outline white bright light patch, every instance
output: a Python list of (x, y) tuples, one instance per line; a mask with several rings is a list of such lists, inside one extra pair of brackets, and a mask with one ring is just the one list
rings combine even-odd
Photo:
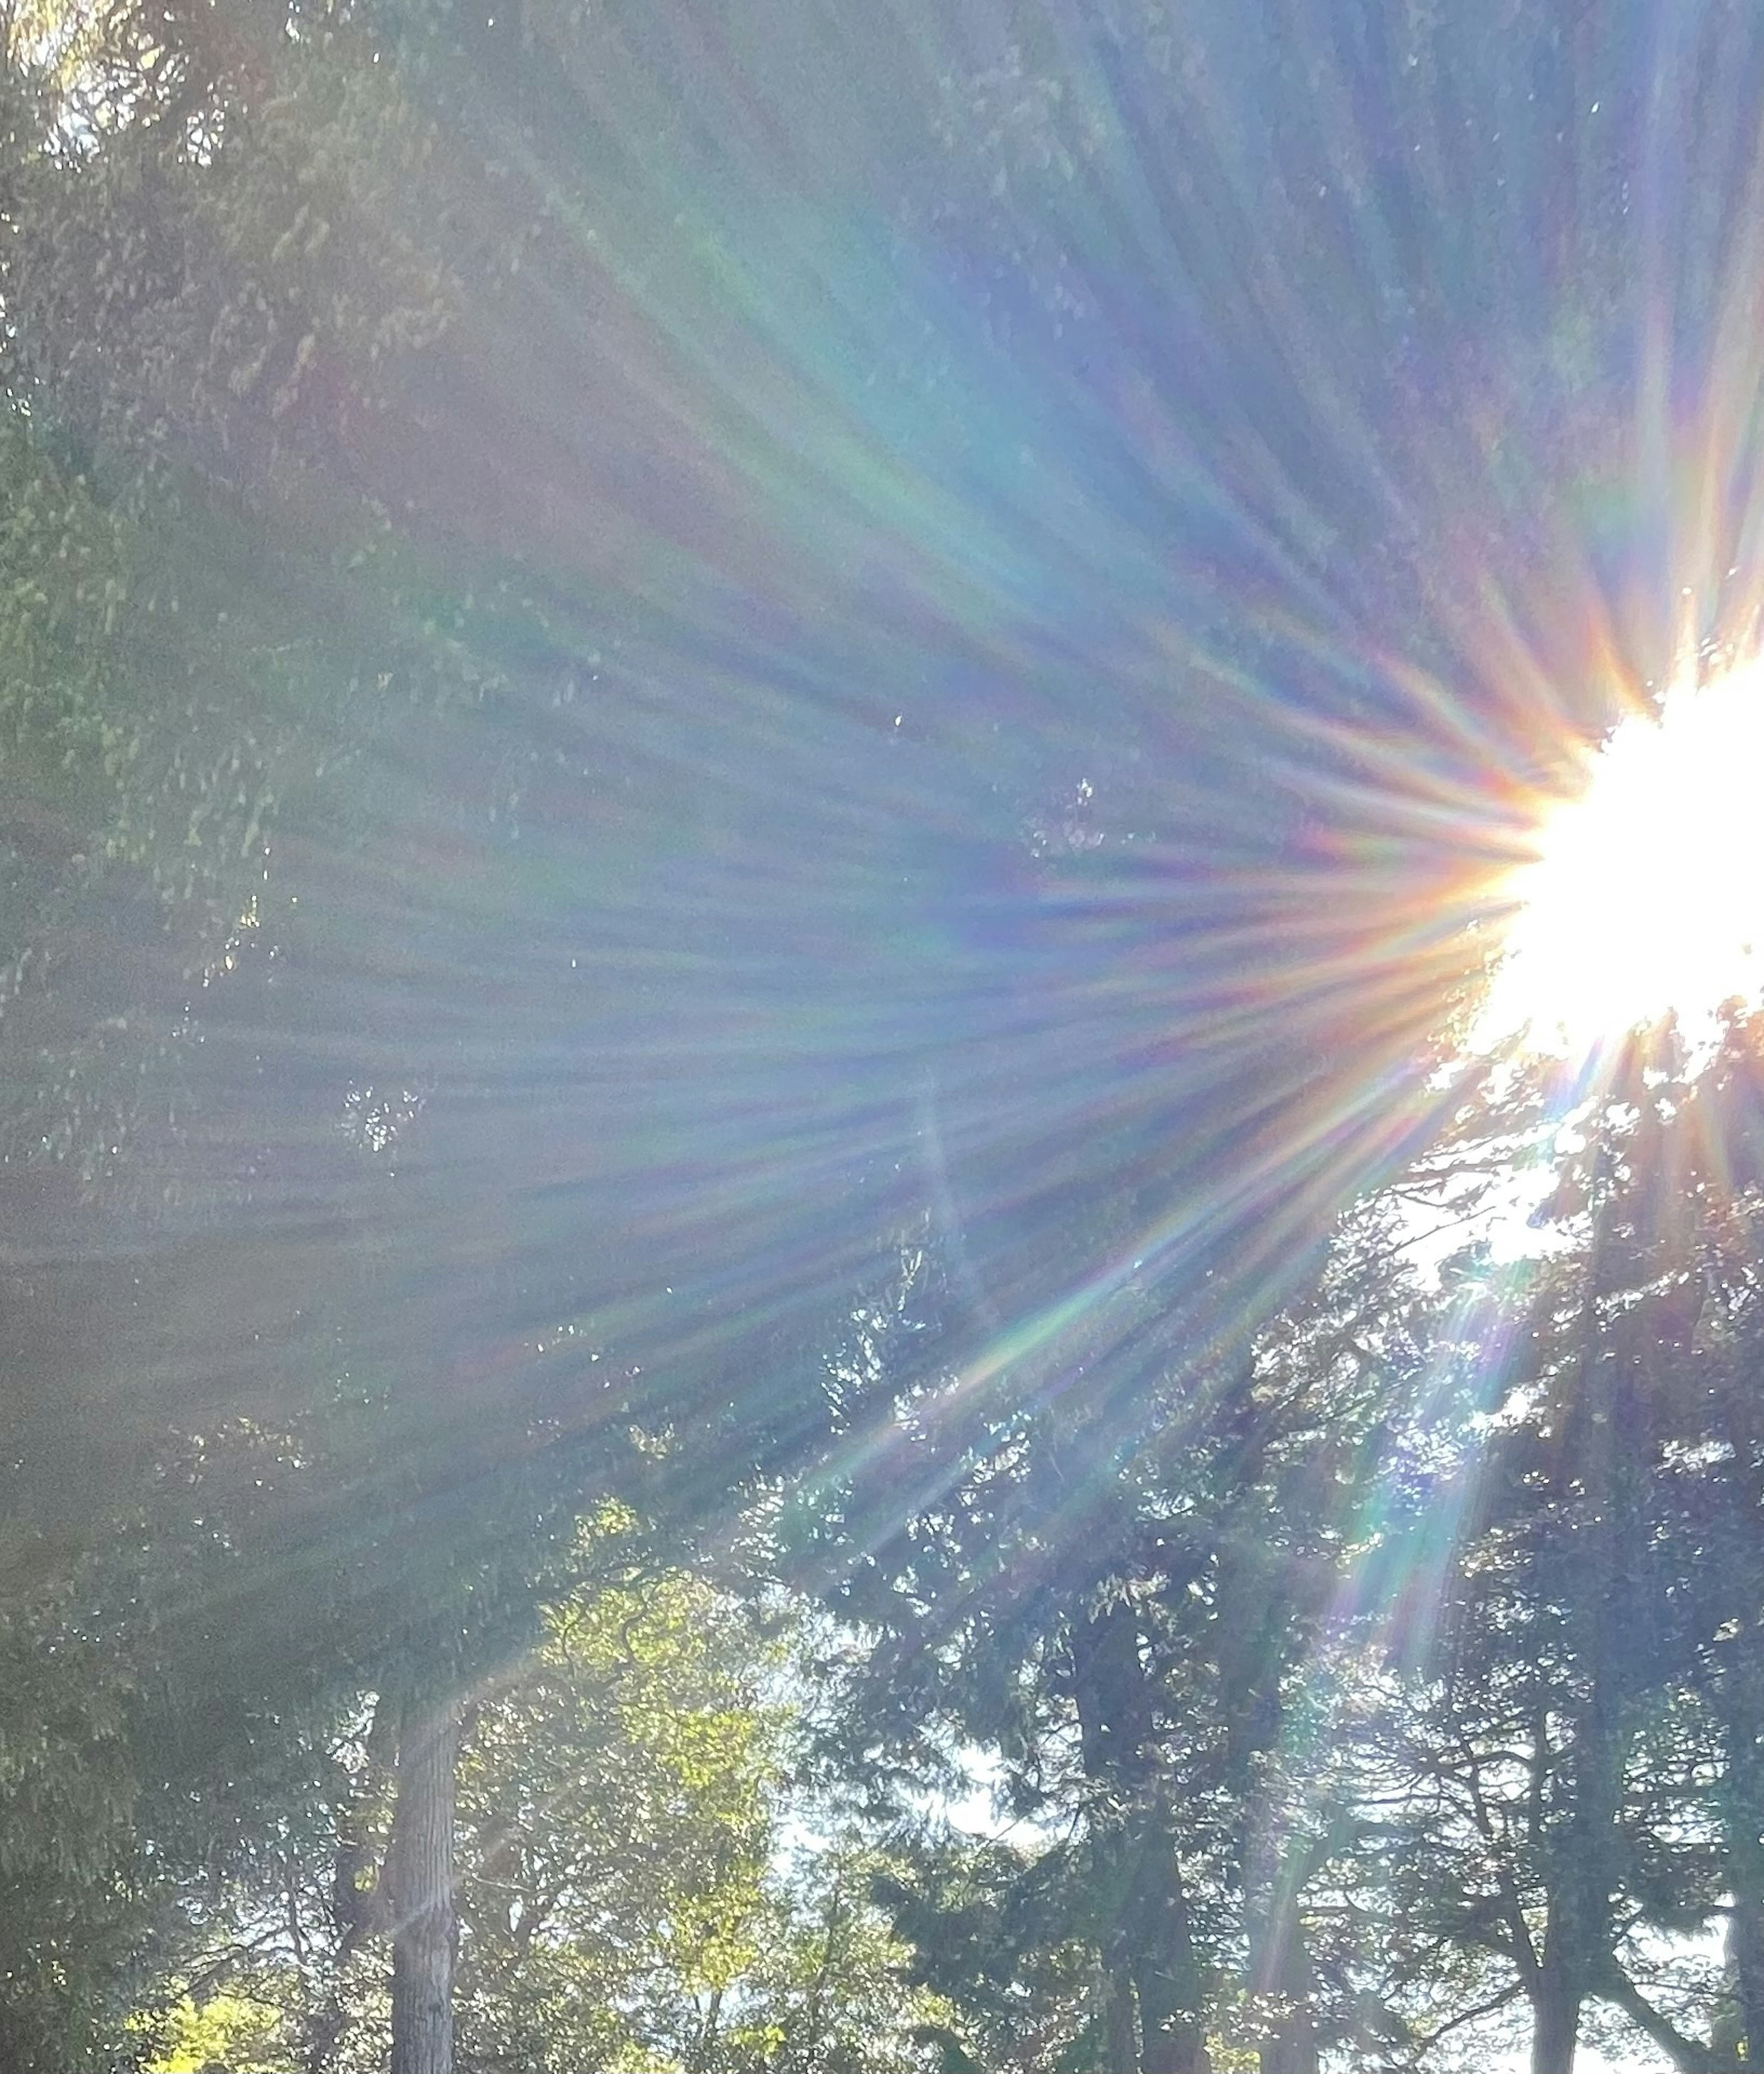
[(1537, 857), (1514, 874), (1510, 889), (1522, 903), (1482, 1023), (1487, 1037), (1525, 1031), (1535, 1043), (1575, 1056), (1673, 1010), (1693, 1042), (1712, 1029), (1713, 1012), (1726, 998), (1759, 995), (1764, 947), (1764, 665), (1755, 664), (1712, 684), (1672, 694), (1659, 721), (1640, 716), (1621, 724), (1594, 761), (1584, 795), (1558, 808), (1541, 831)]

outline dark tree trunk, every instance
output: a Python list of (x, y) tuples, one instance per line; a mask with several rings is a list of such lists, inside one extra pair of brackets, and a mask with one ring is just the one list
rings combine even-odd
[(1176, 1851), (1175, 1815), (1167, 1796), (1159, 1791), (1143, 1809), (1130, 1904), (1144, 1939), (1134, 1973), (1140, 2018), (1142, 2074), (1210, 2074), (1205, 2037), (1204, 1994), (1199, 1958), (1195, 1948), (1185, 1885)]
[(1728, 1882), (1733, 1898), (1728, 1925), (1727, 1955), (1733, 1978), (1739, 2043), (1743, 2044), (1745, 2064), (1764, 2066), (1764, 1754), (1754, 1693), (1746, 1693), (1754, 1704), (1736, 1708), (1730, 1695), (1728, 1709), (1725, 1821)]
[(1104, 2031), (1108, 2074), (1135, 2074), (1140, 2064), (1131, 1973), (1124, 1967), (1114, 1970), (1105, 1978)]
[(1276, 1933), (1278, 1944), (1267, 1969), (1270, 1985), (1278, 1999), (1279, 2012), (1258, 2047), (1258, 2074), (1320, 2074), (1320, 2054), (1312, 2002), (1314, 1987), (1303, 1929), (1294, 1911), (1287, 1911)]
[[(1195, 1946), (1177, 1845), (1178, 1826), (1168, 1792), (1158, 1783), (1152, 1690), (1141, 1657), (1139, 1626), (1130, 1605), (1118, 1602), (1074, 1621), (1069, 1633), (1074, 1688), (1086, 1775), (1110, 1789), (1117, 1806), (1105, 1820), (1093, 1819), (1092, 1841), (1097, 1903), (1105, 1922), (1101, 1956), (1115, 1986), (1109, 2041), (1110, 2052), (1127, 2054), (1109, 2074), (1210, 2074), (1205, 2039), (1203, 1969)], [(1125, 1975), (1132, 1983), (1131, 2004), (1120, 1985)], [(1138, 2037), (1132, 2036), (1131, 2005), (1137, 2004)]]
[(1734, 1977), (1741, 2036), (1746, 2066), (1764, 2066), (1764, 1892), (1753, 1884), (1748, 1892), (1736, 1891), (1729, 1929), (1729, 1949)]
[(1258, 2074), (1320, 2074), (1320, 2057), (1315, 2026), (1308, 2010), (1301, 2009), (1281, 2017), (1273, 2031), (1258, 2046)]
[(454, 1861), (456, 1769), (460, 1737), (459, 1717), (452, 1706), (407, 1709), (400, 1731), (395, 1811), (388, 1869), (393, 1949), (391, 2074), (452, 2074), (453, 2058), (452, 1980), (457, 1926)]
[(1572, 2074), (1576, 2053), (1584, 1998), (1579, 1985), (1565, 1969), (1552, 1964), (1546, 1956), (1534, 2001), (1531, 2074)]
[(1142, 1960), (1135, 1973), (1142, 2031), (1141, 2064), (1142, 2074), (1211, 2074), (1204, 2024), (1191, 1959), (1184, 1966), (1181, 1952)]
[(1560, 1429), (1552, 1495), (1575, 1527), (1564, 1576), (1574, 1654), (1587, 1684), (1586, 1697), (1574, 1708), (1568, 1750), (1572, 1800), (1565, 1852), (1552, 1853), (1541, 1956), (1529, 1987), (1533, 2013), (1531, 2074), (1572, 2074), (1588, 1989), (1609, 1962), (1625, 1749), (1621, 1701), (1631, 1616), (1622, 1583), (1627, 1560), (1625, 1524), (1638, 1518), (1634, 1472), (1618, 1444), (1618, 1436), (1645, 1431), (1634, 1401), (1634, 1382), (1626, 1349), (1611, 1345), (1600, 1320), (1608, 1295), (1606, 1207), (1611, 1181), (1612, 1151), (1601, 1142), (1590, 1192), (1592, 1226), (1582, 1297), (1576, 1387)]
[(1316, 1982), (1302, 1904), (1304, 1892), (1328, 1849), (1324, 1838), (1291, 1840), (1262, 1874), (1260, 1903), (1252, 1912), (1250, 1983), (1257, 1995), (1266, 1999), (1270, 2009), (1266, 2031), (1258, 2044), (1258, 2074), (1320, 2074), (1320, 2047), (1316, 2015)]
[[(1130, 1705), (1131, 1688), (1140, 1675), (1134, 1633), (1125, 1609), (1117, 1605), (1099, 1615), (1085, 1613), (1073, 1619), (1069, 1634), (1074, 1696), (1079, 1718), (1084, 1767), (1089, 1779), (1120, 1791), (1135, 1769), (1131, 1758), (1139, 1746)], [(1100, 1955), (1106, 1981), (1104, 2028), (1109, 2074), (1141, 2074), (1142, 2064), (1135, 2004), (1134, 1965), (1138, 1947), (1129, 1901), (1132, 1876), (1130, 1840), (1118, 1812), (1105, 1816), (1093, 1812), (1089, 1837), (1094, 1902), (1099, 1917)]]

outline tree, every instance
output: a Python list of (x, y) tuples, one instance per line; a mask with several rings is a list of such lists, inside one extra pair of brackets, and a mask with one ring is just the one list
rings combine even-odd
[(164, 1890), (138, 1857), (136, 1824), (140, 1787), (126, 1732), (128, 1669), (91, 1640), (67, 1630), (65, 1592), (56, 1589), (9, 1610), (0, 1627), (6, 1671), (0, 1706), (0, 1791), (8, 1813), (0, 1846), (0, 2059), (22, 2074), (81, 2073), (111, 2066), (124, 2022), (151, 1980), (158, 1940), (171, 1927)]
[[(849, 1746), (861, 1776), (890, 1762), (932, 1779), (952, 1747), (978, 1746), (1000, 1767), (1002, 1802), (1049, 1834), (1022, 1874), (1041, 1900), (1021, 1918), (1056, 1943), (1088, 1945), (1096, 1969), (1086, 2051), (1158, 2074), (1201, 2068), (1230, 1982), (1251, 1976), (1272, 2029), (1258, 2046), (1271, 2068), (1328, 2026), (1304, 1950), (1303, 1889), (1321, 1872), (1332, 1846), (1306, 1812), (1314, 1782), (1292, 1775), (1283, 1741), (1320, 1685), (1361, 1518), (1383, 1468), (1383, 1437), (1419, 1358), (1399, 1246), (1377, 1217), (1349, 1224), (1312, 1286), (1265, 1328), (1202, 1362), (1184, 1357), (1190, 1319), (1159, 1318), (1122, 1372), (1099, 1361), (1082, 1400), (1066, 1390), (1027, 1403), (1022, 1370), (999, 1393), (920, 1379), (894, 1399), (888, 1445), (851, 1451), (862, 1473), (818, 1490), (800, 1516), (801, 1560), (841, 1613), (872, 1636)], [(923, 1377), (921, 1255), (889, 1299), (864, 1312), (848, 1361), (849, 1417), (889, 1401), (890, 1345)], [(902, 1521), (887, 1513), (903, 1488), (923, 1494)]]
[[(1626, 453), (1634, 414), (1568, 363), (1625, 365), (1653, 274), (1619, 140), (1654, 119), (1602, 122), (1565, 213), (1457, 98), (1505, 90), (1474, 31), (1406, 22), (1313, 55), (1269, 21), (1184, 23), (1174, 67), (1159, 10), (1110, 8), (1076, 68), (1064, 26), (1025, 14), (977, 54), (966, 30), (892, 10), (819, 36), (820, 10), (754, 7), (687, 114), (692, 8), (413, 3), (6, 10), (0, 378), (10, 407), (3, 624), (9, 1134), (83, 1175), (11, 1172), (8, 1206), (49, 1204), (30, 1257), (6, 1267), (16, 1370), (0, 1470), (20, 1523), (6, 1560), (81, 1576), (81, 1558), (161, 1519), (167, 1491), (188, 1516), (136, 1609), (218, 1775), (265, 1744), (320, 1749), (316, 1721), (377, 1743), (389, 1770), (400, 2065), (446, 2059), (450, 1808), (465, 1701), (564, 1589), (572, 1520), (609, 1492), (713, 1536), (748, 1491), (793, 1476), (851, 1395), (849, 1458), (836, 1455), (804, 1508), (818, 1584), (902, 1681), (874, 1741), (925, 1776), (979, 1740), (1031, 1808), (1070, 1818), (1056, 1944), (1089, 1948), (1095, 2035), (1148, 2068), (1195, 2067), (1222, 2007), (1263, 1997), (1258, 2050), (1303, 2064), (1344, 2001), (1318, 1960), (1336, 1827), (1286, 1759), (1310, 1663), (1328, 1655), (1380, 1391), (1407, 1356), (1349, 1328), (1344, 1369), (1326, 1319), (1295, 1403), (1261, 1333), (1305, 1280), (1322, 1230), (1419, 1128), (1391, 1090), (1430, 1071), (1464, 858), (1439, 789), (1535, 760), (1511, 672), (1460, 601), (1468, 559), (1524, 588), (1552, 501), (1513, 495), (1512, 457)], [(1535, 1746), (1552, 1779), (1551, 2023), (1571, 2044), (1636, 1875), (1617, 1846), (1636, 1825), (1615, 1805), (1625, 1739), (1744, 1714), (1749, 1679), (1708, 1624), (1688, 1707), (1661, 1726), (1658, 1684), (1612, 1630), (1624, 1526), (1646, 1520), (1669, 1485), (1631, 1489), (1563, 1391), (1561, 1431), (1516, 1438), (1555, 1481), (1489, 1511), (1530, 1631), (1548, 1636), (1566, 1733)], [(1280, 148), (1248, 178), (1193, 146), (1221, 107), (1369, 84), (1389, 104), (1388, 150), (1267, 123)], [(815, 1357), (896, 1231), (946, 1283), (934, 1318), (865, 1305), (828, 1375)], [(1436, 352), (1511, 436), (1484, 496), (1429, 402), (1416, 353)], [(1555, 109), (1598, 105), (1581, 38), (1538, 10), (1514, 25), (1528, 78)], [(1636, 1250), (1587, 1278), (1585, 1338), (1611, 1402), (1654, 1415), (1611, 1317)], [(797, 138), (853, 235), (829, 242), (731, 139)], [(1319, 258), (1340, 251), (1343, 208), (1396, 228), (1376, 308), (1345, 308)], [(1249, 242), (1289, 273), (1304, 327), (1292, 334), (1261, 283), (1230, 283), (1218, 228), (1271, 197)], [(1499, 198), (1436, 260), (1411, 229), (1446, 183)], [(1467, 1585), (1462, 1630), (1488, 1685), (1510, 1672), (1497, 1618)], [(765, 312), (837, 310), (847, 343), (767, 339)], [(1743, 1747), (1724, 1760), (1736, 1865), (1754, 1798)], [(1364, 1262), (1366, 1303), (1394, 1346), (1398, 1308)], [(1582, 684), (1584, 618), (1554, 638)], [(1437, 942), (1416, 949), (1414, 918), (1439, 903)]]
[[(1745, 1231), (1757, 1158), (1745, 1095), (1754, 1036), (1732, 1026), (1708, 1072), (1687, 1060), (1670, 1030), (1634, 1041), (1558, 1135), (1556, 1188), (1541, 1213), (1556, 1243), (1522, 1269), (1473, 1269), (1448, 1292), (1440, 1355), (1462, 1377), (1457, 1409), (1440, 1435), (1458, 1466), (1446, 1485), (1459, 1539), (1396, 1656), (1407, 1684), (1369, 1733), (1371, 1770), (1398, 1878), (1391, 1911), (1420, 1931), (1409, 1957), (1419, 1984), (1450, 1950), (1465, 1965), (1458, 2014), (1520, 1998), (1531, 2010), (1535, 2067), (1569, 2068), (1585, 2008), (1602, 2001), (1692, 2074), (1721, 2064), (1706, 1988), (1663, 1968), (1648, 1939), (1697, 1934), (1721, 1915), (1722, 1883), (1738, 1863), (1708, 1787), (1725, 1767), (1703, 1695), (1722, 1614), (1698, 1580), (1744, 1575), (1745, 1498), (1727, 1483), (1742, 1454), (1719, 1410), (1731, 1359), (1730, 1321), (1746, 1308)], [(1731, 1523), (1714, 1531), (1708, 1502)]]
[[(787, 1874), (780, 1862), (787, 1836), (805, 1820), (786, 1778), (793, 1729), (783, 1635), (726, 1594), (686, 1572), (656, 1572), (631, 1519), (606, 1512), (584, 1537), (584, 1583), (553, 1611), (539, 1646), (476, 1693), (464, 1715), (459, 1770), (457, 2064), (477, 2074), (602, 2064), (697, 2074), (748, 2074), (784, 2063), (807, 2074), (900, 2074), (923, 2063), (912, 2033), (937, 2007), (895, 1977), (903, 1956), (868, 1894), (876, 1861), (853, 1847), (796, 1842)], [(157, 2065), (192, 2055), (202, 2039), (250, 2033), (255, 2063), (283, 2074), (357, 2074), (384, 2059), (401, 1984), (373, 1964), (373, 1946), (399, 1935), (395, 1715), (379, 1707), (333, 1724), (300, 1793), (288, 1799), (261, 1856), (238, 1859), (230, 1881), (193, 1881), (186, 1902), (202, 1932), (172, 1988), (186, 1991)]]

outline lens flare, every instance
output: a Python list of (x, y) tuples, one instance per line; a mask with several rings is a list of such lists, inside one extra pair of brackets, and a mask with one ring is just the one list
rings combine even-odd
[(1518, 1033), (1539, 1048), (1583, 1057), (1607, 1041), (1673, 1013), (1692, 1044), (1708, 1039), (1724, 1001), (1757, 999), (1764, 973), (1764, 663), (1755, 662), (1722, 679), (1671, 695), (1659, 715), (1635, 716), (1621, 724), (1593, 761), (1585, 791), (1555, 809), (1540, 831), (1535, 856), (1515, 870), (1507, 888), (1518, 910), (1483, 1018), (1482, 1035), (1492, 1042)]

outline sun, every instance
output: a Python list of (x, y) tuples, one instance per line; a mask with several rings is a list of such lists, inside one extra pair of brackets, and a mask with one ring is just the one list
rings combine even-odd
[(1620, 725), (1591, 762), (1584, 791), (1554, 808), (1539, 831), (1534, 857), (1514, 871), (1503, 890), (1518, 910), (1479, 1029), (1485, 1042), (1519, 1033), (1540, 1049), (1576, 1057), (1672, 1011), (1694, 1043), (1712, 1031), (1716, 1009), (1730, 998), (1757, 998), (1764, 971), (1764, 661), (1669, 696), (1659, 715), (1635, 716)]

